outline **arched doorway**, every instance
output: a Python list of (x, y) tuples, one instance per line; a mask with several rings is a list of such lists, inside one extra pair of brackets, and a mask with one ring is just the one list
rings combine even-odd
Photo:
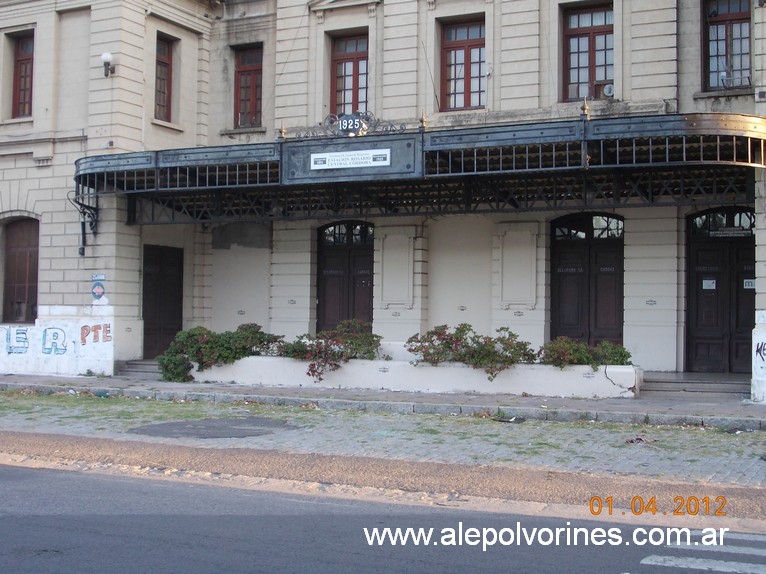
[(604, 340), (622, 344), (623, 332), (623, 219), (614, 215), (593, 213), (580, 213), (556, 219), (551, 224), (551, 338), (566, 336), (594, 344)]
[(5, 259), (4, 272), (4, 287), (2, 321), (6, 323), (33, 323), (37, 317), (38, 287), (39, 232), (39, 221), (29, 218), (25, 218), (8, 223), (5, 227), (5, 234), (4, 255)]
[(754, 230), (755, 216), (752, 209), (740, 207), (730, 207), (696, 213), (688, 217), (687, 234), (688, 256), (687, 275), (686, 370), (701, 372), (751, 372), (752, 332), (755, 320), (755, 247)]
[(365, 322), (372, 322), (373, 277), (373, 224), (357, 221), (345, 221), (331, 224), (318, 229), (317, 302), (317, 332), (335, 328), (339, 322), (349, 319), (358, 319)]

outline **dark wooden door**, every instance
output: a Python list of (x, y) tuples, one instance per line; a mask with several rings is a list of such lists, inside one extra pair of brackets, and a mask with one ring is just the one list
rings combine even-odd
[(319, 230), (317, 302), (317, 331), (329, 330), (335, 328), (339, 322), (349, 319), (355, 319), (372, 323), (373, 271), (372, 225), (356, 222), (344, 222), (323, 228)]
[(755, 259), (753, 239), (716, 239), (694, 242), (690, 245), (690, 265), (688, 273), (689, 305), (687, 327), (687, 370), (709, 372), (751, 372), (752, 331), (755, 319), (754, 263)]
[(37, 220), (25, 219), (9, 223), (5, 229), (5, 267), (3, 309), (3, 322), (10, 323), (33, 323), (37, 317), (39, 224)]
[(593, 346), (604, 339), (622, 344), (623, 305), (623, 251), (621, 243), (601, 241), (583, 241), (568, 242), (554, 250), (552, 272), (552, 337), (565, 336), (587, 342)]
[(578, 213), (555, 219), (551, 224), (551, 294), (551, 338), (566, 336), (595, 345), (604, 339), (621, 344), (623, 336), (623, 310), (624, 274), (623, 253), (624, 249), (623, 234), (624, 227), (622, 218), (610, 214), (588, 213)]
[(153, 359), (166, 350), (175, 336), (182, 328), (183, 274), (183, 249), (163, 246), (144, 245), (143, 280), (144, 358)]

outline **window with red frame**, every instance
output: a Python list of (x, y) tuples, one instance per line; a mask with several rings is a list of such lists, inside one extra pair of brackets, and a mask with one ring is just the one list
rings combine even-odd
[(485, 22), (470, 22), (444, 26), (442, 42), (442, 88), (441, 92), (442, 102), (441, 109), (444, 111), (485, 107), (487, 86), (485, 48)]
[(33, 62), (34, 58), (34, 35), (25, 35), (14, 38), (14, 57), (13, 90), (12, 115), (13, 118), (31, 117), (32, 113)]
[(235, 127), (240, 128), (262, 126), (262, 71), (263, 51), (260, 46), (236, 49), (235, 76)]
[(368, 99), (368, 36), (356, 36), (354, 37), (336, 38), (333, 43), (332, 72), (332, 94), (331, 109), (338, 115), (367, 111)]
[(155, 88), (155, 119), (163, 121), (170, 122), (172, 118), (171, 100), (172, 96), (172, 78), (173, 68), (172, 64), (173, 52), (173, 41), (167, 38), (158, 36), (156, 46), (156, 65)]
[(605, 86), (612, 84), (614, 80), (614, 53), (613, 10), (612, 5), (592, 7), (584, 10), (573, 10), (565, 12), (564, 41), (565, 50), (564, 59), (564, 72), (565, 100), (576, 100), (586, 98), (601, 98), (608, 94), (604, 93)]
[(713, 90), (747, 87), (751, 85), (750, 17), (750, 0), (705, 0), (703, 4), (703, 17), (706, 23), (703, 27), (705, 63), (704, 89)]

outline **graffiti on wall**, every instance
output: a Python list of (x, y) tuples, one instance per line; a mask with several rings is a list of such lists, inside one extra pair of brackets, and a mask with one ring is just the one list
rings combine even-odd
[[(1, 325), (0, 330), (7, 354), (26, 354), (30, 347), (29, 330), (27, 326), (20, 327)], [(41, 345), (42, 353), (48, 355), (61, 355), (66, 353), (68, 349), (67, 336), (64, 329), (56, 327), (47, 327), (42, 330)], [(110, 342), (112, 341), (110, 322), (93, 325), (83, 325), (80, 330), (80, 341), (81, 345)]]
[(81, 328), (81, 345), (86, 345), (88, 341), (88, 337), (90, 337), (93, 343), (104, 342), (109, 342), (112, 340), (111, 335), (111, 325), (107, 323), (105, 324), (101, 324), (89, 326), (84, 324)]

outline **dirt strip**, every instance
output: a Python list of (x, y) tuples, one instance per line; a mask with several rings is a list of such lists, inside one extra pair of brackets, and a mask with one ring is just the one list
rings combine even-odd
[[(640, 497), (643, 506), (654, 496), (657, 516), (682, 520), (692, 519), (688, 514), (678, 516), (673, 512), (679, 510), (680, 496), (686, 502), (692, 497), (709, 500), (709, 505), (701, 504), (697, 519), (704, 518), (715, 527), (724, 519), (766, 519), (766, 489), (723, 485), (685, 483), (619, 476), (605, 476), (481, 465), (464, 465), (308, 454), (293, 454), (268, 450), (207, 448), (158, 444), (142, 441), (89, 438), (61, 435), (0, 431), (0, 453), (53, 462), (84, 462), (101, 465), (121, 465), (165, 470), (202, 472), (214, 475), (229, 475), (429, 493), (447, 493), (455, 497), (464, 496), (578, 506), (588, 511), (591, 499), (596, 496), (604, 501), (610, 496), (615, 515), (634, 514), (630, 504), (645, 519), (654, 517), (649, 510), (638, 509), (636, 497)], [(725, 517), (713, 516), (716, 510), (726, 513)], [(608, 520), (609, 516), (604, 512), (597, 519)]]

